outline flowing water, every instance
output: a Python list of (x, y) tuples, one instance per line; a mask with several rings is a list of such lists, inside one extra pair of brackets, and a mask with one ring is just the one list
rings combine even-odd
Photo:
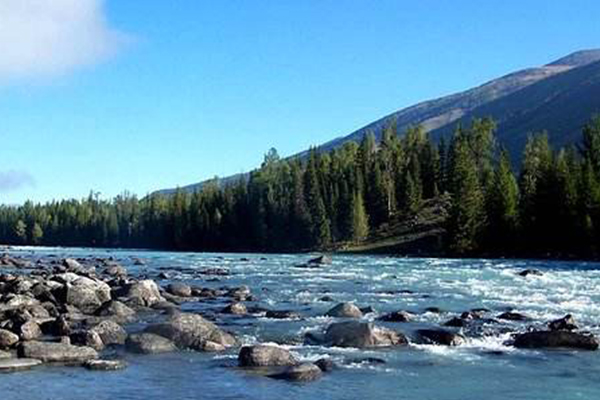
[[(0, 375), (0, 400), (21, 399), (283, 399), (434, 399), (438, 400), (521, 399), (600, 399), (600, 353), (557, 350), (517, 350), (507, 345), (511, 332), (524, 331), (530, 326), (541, 326), (549, 320), (572, 314), (582, 328), (600, 336), (600, 264), (581, 262), (498, 260), (405, 259), (375, 256), (334, 256), (332, 265), (318, 269), (299, 269), (293, 267), (308, 260), (307, 255), (214, 254), (43, 248), (34, 250), (36, 255), (114, 257), (133, 274), (145, 274), (151, 277), (164, 270), (174, 271), (173, 279), (204, 287), (248, 285), (259, 300), (251, 304), (270, 309), (293, 310), (301, 314), (301, 319), (277, 320), (258, 315), (244, 317), (215, 314), (225, 303), (206, 302), (185, 304), (184, 309), (218, 317), (217, 324), (239, 336), (244, 343), (271, 342), (283, 343), (303, 360), (315, 360), (324, 356), (330, 357), (341, 366), (318, 381), (300, 384), (274, 380), (235, 368), (237, 350), (219, 354), (187, 352), (150, 356), (122, 355), (130, 363), (127, 370), (115, 372), (91, 372), (81, 368), (46, 366), (25, 372)], [(364, 320), (373, 320), (385, 312), (404, 310), (416, 313), (411, 323), (377, 323), (403, 332), (413, 339), (415, 329), (436, 326), (466, 310), (486, 307), (491, 317), (513, 309), (532, 318), (529, 322), (510, 322), (481, 327), (476, 331), (464, 332), (468, 337), (467, 344), (456, 347), (411, 344), (407, 347), (367, 350), (331, 348), (302, 345), (302, 338), (307, 332), (323, 330), (334, 319), (321, 316), (336, 303), (351, 300), (361, 307), (372, 306), (375, 311), (366, 315)], [(212, 267), (227, 268), (231, 273), (215, 281), (197, 272)], [(527, 268), (540, 269), (544, 275), (523, 278), (517, 273)], [(146, 260), (146, 266), (133, 266), (133, 256)], [(442, 313), (426, 312), (428, 307), (439, 307)], [(324, 296), (331, 296), (335, 302), (318, 301)], [(376, 362), (360, 361), (366, 358), (380, 359)], [(30, 253), (32, 249), (20, 249), (21, 253)]]

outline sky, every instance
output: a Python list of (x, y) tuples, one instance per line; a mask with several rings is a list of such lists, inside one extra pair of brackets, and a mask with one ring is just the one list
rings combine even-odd
[(227, 176), (257, 167), (268, 149), (274, 146), (283, 157), (347, 134), (387, 114), (422, 101), (469, 88), (518, 69), (544, 64), (577, 50), (600, 47), (600, 4), (597, 0), (560, 2), (531, 0), (450, 0), (176, 0), (0, 0), (0, 204), (19, 204), (28, 199), (38, 202), (67, 198), (83, 198), (93, 190), (106, 199), (126, 191), (143, 196), (155, 190), (181, 186), (217, 176)]

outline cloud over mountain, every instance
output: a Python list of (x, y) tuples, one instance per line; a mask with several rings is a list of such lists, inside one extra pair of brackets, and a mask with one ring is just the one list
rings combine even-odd
[(68, 73), (76, 69), (101, 62), (111, 57), (130, 40), (127, 35), (110, 26), (107, 20), (103, 0), (2, 0), (0, 4), (0, 83), (41, 78), (50, 78)]

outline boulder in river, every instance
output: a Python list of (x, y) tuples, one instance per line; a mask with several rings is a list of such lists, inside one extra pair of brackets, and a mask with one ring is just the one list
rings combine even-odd
[(112, 300), (102, 305), (95, 313), (96, 316), (106, 317), (110, 317), (116, 321), (122, 323), (129, 322), (134, 319), (136, 314), (135, 311), (123, 303), (116, 300)]
[(128, 300), (127, 302), (138, 306), (151, 307), (156, 304), (166, 300), (161, 296), (158, 285), (153, 280), (143, 280), (141, 281), (127, 285), (121, 291), (120, 295)]
[(248, 311), (246, 307), (243, 303), (237, 302), (233, 302), (227, 306), (221, 311), (226, 314), (240, 315), (244, 315), (248, 313)]
[(355, 304), (346, 302), (348, 303), (341, 303), (337, 305), (331, 309), (325, 315), (331, 317), (346, 318), (360, 318), (364, 315), (362, 312)]
[(188, 297), (192, 296), (192, 289), (189, 285), (179, 282), (173, 282), (168, 285), (166, 289), (167, 292), (175, 296), (184, 297)]
[(87, 361), (98, 357), (98, 353), (93, 349), (89, 347), (82, 347), (60, 343), (54, 343), (34, 341), (21, 343), (21, 344), (18, 350), (19, 357), (26, 358), (31, 358), (38, 359), (44, 362), (78, 363)]
[(422, 340), (427, 344), (443, 345), (452, 346), (458, 346), (464, 343), (465, 339), (462, 335), (451, 332), (446, 330), (438, 329), (421, 329), (416, 332)]
[(199, 350), (205, 350), (207, 344), (214, 343), (226, 347), (233, 346), (236, 342), (235, 338), (230, 334), (220, 329), (216, 325), (199, 315), (190, 313), (176, 313), (164, 322), (159, 324), (151, 325), (146, 328), (146, 332), (150, 333), (154, 333), (172, 340), (178, 347)]
[(173, 352), (178, 349), (172, 341), (164, 337), (150, 333), (142, 333), (140, 334), (135, 334), (129, 335), (126, 341), (126, 349), (131, 352), (145, 354), (155, 354), (160, 353)]
[(19, 342), (19, 336), (12, 332), (8, 330), (2, 329), (0, 329), (0, 349), (6, 349), (10, 348), (14, 345)]
[(245, 346), (241, 348), (238, 357), (239, 366), (244, 367), (261, 367), (284, 366), (289, 366), (296, 365), (298, 362), (294, 356), (287, 350), (281, 347), (273, 345), (254, 345), (252, 346)]
[(298, 365), (292, 366), (279, 373), (269, 375), (270, 378), (290, 381), (303, 382), (312, 381), (318, 379), (323, 375), (323, 371), (316, 365), (312, 363), (303, 363)]
[(565, 317), (552, 321), (548, 324), (549, 330), (554, 331), (558, 331), (563, 330), (570, 331), (577, 330), (578, 327), (572, 315), (568, 313)]
[(409, 313), (405, 311), (395, 311), (384, 315), (380, 317), (379, 318), (380, 321), (389, 322), (410, 322), (412, 319), (412, 314)]
[(378, 327), (371, 323), (351, 321), (330, 324), (325, 333), (324, 340), (326, 344), (338, 347), (350, 347), (361, 348), (380, 347), (404, 345), (408, 344), (407, 338), (402, 334), (382, 327)]
[(568, 348), (586, 350), (597, 350), (599, 345), (597, 338), (590, 334), (577, 333), (563, 330), (557, 331), (537, 331), (524, 333), (516, 335), (514, 342), (514, 346), (518, 348)]
[(109, 320), (106, 320), (101, 322), (90, 330), (96, 332), (100, 337), (105, 346), (116, 344), (120, 345), (124, 344), (127, 337), (127, 334), (123, 327), (113, 321)]

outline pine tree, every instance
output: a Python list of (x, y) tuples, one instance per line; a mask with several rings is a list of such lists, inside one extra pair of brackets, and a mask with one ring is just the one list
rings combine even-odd
[(515, 242), (518, 226), (518, 185), (512, 170), (508, 151), (502, 150), (499, 163), (494, 173), (491, 189), (487, 197), (487, 213), (488, 217), (487, 232), (487, 248), (503, 251), (512, 251)]
[(352, 241), (359, 242), (363, 240), (368, 236), (369, 232), (369, 224), (363, 198), (359, 191), (355, 191), (352, 197), (352, 214), (351, 235)]
[(456, 254), (467, 254), (477, 250), (479, 243), (479, 236), (484, 225), (484, 206), (483, 195), (477, 173), (477, 165), (472, 153), (469, 148), (468, 144), (462, 137), (457, 137), (453, 146), (453, 166), (450, 185), (452, 197), (452, 203), (448, 223), (449, 245), (450, 251)]

